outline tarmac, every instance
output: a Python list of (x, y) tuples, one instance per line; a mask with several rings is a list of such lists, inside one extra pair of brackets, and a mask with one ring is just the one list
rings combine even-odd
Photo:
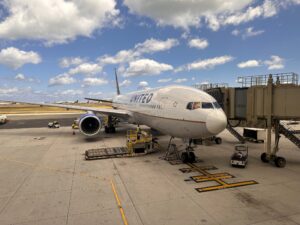
[[(85, 150), (93, 148), (126, 146), (125, 131), (135, 126), (121, 123), (116, 134), (109, 134), (101, 133), (96, 139), (86, 139), (77, 132), (73, 136), (70, 126), (53, 129), (43, 127), (37, 128), (0, 129), (0, 225), (17, 224), (27, 225), (32, 224), (86, 224), (91, 225), (95, 224), (112, 225), (120, 224), (167, 225), (197, 224), (214, 225), (229, 224), (233, 225), (250, 224), (262, 225), (273, 224), (295, 225), (300, 223), (300, 152), (293, 144), (282, 136), (279, 155), (284, 156), (288, 162), (285, 168), (278, 168), (268, 163), (262, 163), (259, 155), (263, 152), (264, 144), (248, 143), (249, 149), (249, 163), (245, 169), (231, 167), (229, 162), (235, 145), (238, 141), (226, 130), (219, 135), (223, 140), (222, 145), (201, 145), (195, 148), (195, 153), (201, 161), (193, 164), (198, 167), (213, 166), (219, 169), (208, 172), (213, 173), (229, 173), (235, 178), (225, 179), (227, 183), (254, 180), (259, 184), (218, 190), (199, 193), (196, 188), (216, 185), (215, 181), (197, 183), (189, 178), (200, 174), (196, 172), (184, 173), (179, 170), (190, 166), (185, 164), (172, 164), (159, 158), (164, 155), (169, 136), (159, 136), (160, 151), (144, 156), (87, 161), (83, 158)], [(181, 140), (175, 139), (178, 148), (183, 149), (185, 145)]]
[(4, 124), (0, 124), (0, 129), (6, 129), (25, 128), (38, 128), (45, 127), (49, 124), (48, 123), (53, 121), (57, 121), (59, 122), (61, 126), (71, 126), (75, 119), (76, 119), (81, 115), (77, 113), (56, 114), (50, 113), (52, 114), (25, 114), (21, 115), (19, 114), (11, 115), (7, 115), (7, 117), (9, 121), (8, 122)]

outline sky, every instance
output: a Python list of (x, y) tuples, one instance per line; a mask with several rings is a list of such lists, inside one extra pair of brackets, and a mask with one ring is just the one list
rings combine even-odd
[(231, 86), (240, 86), (236, 82), (237, 76), (244, 76), (290, 72), (300, 73), (300, 0), (168, 0), (43, 0), (0, 0), (0, 100), (45, 101), (56, 101), (81, 100), (85, 97), (102, 98), (112, 98), (116, 93), (114, 78), (114, 69), (118, 74), (122, 93), (176, 84), (189, 86), (205, 83), (227, 83)]

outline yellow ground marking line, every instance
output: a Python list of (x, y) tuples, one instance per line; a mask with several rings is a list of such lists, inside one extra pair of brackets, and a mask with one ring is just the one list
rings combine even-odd
[(225, 181), (223, 181), (223, 179), (234, 178), (234, 176), (228, 173), (221, 173), (211, 174), (204, 169), (206, 168), (200, 168), (190, 163), (188, 163), (192, 170), (202, 173), (203, 174), (199, 176), (195, 176), (191, 177), (195, 182), (216, 181), (215, 182), (219, 183), (219, 185), (206, 187), (200, 188), (196, 188), (197, 191), (201, 192), (217, 190), (229, 188), (244, 186), (249, 185), (257, 184), (257, 182), (255, 181), (245, 181), (233, 183), (228, 183)]
[(200, 188), (196, 188), (196, 189), (198, 192), (202, 192), (218, 190), (222, 189), (238, 187), (250, 185), (257, 184), (257, 182), (255, 181), (246, 181), (244, 182), (239, 182), (230, 184), (220, 185), (213, 186)]
[(0, 156), (0, 160), (5, 161), (11, 162), (24, 165), (30, 167), (34, 168), (38, 170), (46, 170), (54, 172), (58, 172), (68, 174), (72, 174), (77, 175), (83, 177), (94, 178), (92, 179), (106, 180), (106, 178), (92, 175), (89, 175), (89, 174), (85, 172), (75, 173), (72, 171), (63, 170), (50, 167), (46, 166), (38, 166), (32, 163), (25, 162), (17, 160), (1, 157)]
[(113, 192), (117, 202), (117, 204), (119, 208), (122, 218), (124, 225), (128, 225), (128, 224), (124, 211), (119, 198), (117, 193), (116, 190), (113, 180), (111, 180), (111, 184)]
[(204, 175), (210, 176), (211, 174), (209, 172), (205, 171), (205, 167), (204, 169), (202, 169), (190, 163), (186, 164), (188, 165), (195, 170), (203, 174)]
[(231, 175), (223, 175), (225, 176), (215, 177), (192, 177), (193, 180), (198, 183), (201, 182), (210, 181), (214, 181), (218, 182), (219, 179), (229, 179), (234, 177)]

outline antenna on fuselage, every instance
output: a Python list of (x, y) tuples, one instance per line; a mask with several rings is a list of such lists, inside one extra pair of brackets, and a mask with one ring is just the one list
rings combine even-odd
[(115, 67), (115, 79), (116, 83), (117, 95), (120, 95), (120, 91), (118, 79), (117, 73), (117, 69)]

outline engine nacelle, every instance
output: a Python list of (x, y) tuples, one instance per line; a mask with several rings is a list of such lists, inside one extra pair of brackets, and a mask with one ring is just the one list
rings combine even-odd
[(79, 122), (78, 124), (80, 132), (89, 137), (92, 137), (98, 134), (100, 131), (102, 127), (102, 122), (99, 117), (98, 117), (93, 113), (89, 112), (89, 113), (84, 114), (79, 118)]

